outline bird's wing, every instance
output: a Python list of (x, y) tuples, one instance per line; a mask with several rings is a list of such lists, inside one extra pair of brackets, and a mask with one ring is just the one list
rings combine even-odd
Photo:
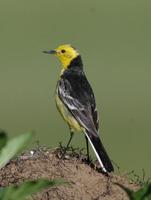
[(84, 81), (84, 85), (78, 82), (75, 84), (79, 84), (80, 84), (80, 88), (78, 91), (77, 87), (78, 89), (77, 85), (74, 88), (74, 85), (67, 79), (62, 79), (59, 81), (58, 88), (58, 94), (60, 98), (69, 111), (84, 129), (90, 131), (95, 135), (97, 133), (98, 127), (98, 123), (97, 112), (95, 108), (95, 101), (93, 93), (93, 91), (88, 91), (86, 87), (85, 89), (85, 83)]
[(96, 105), (96, 103), (94, 95), (94, 93), (92, 97), (91, 97), (93, 100), (93, 104), (91, 105), (92, 111), (92, 115), (94, 124), (96, 128), (97, 132), (99, 132), (99, 117)]

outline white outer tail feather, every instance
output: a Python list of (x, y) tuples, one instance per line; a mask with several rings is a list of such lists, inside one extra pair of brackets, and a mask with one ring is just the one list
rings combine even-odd
[(107, 171), (104, 166), (95, 148), (87, 133), (86, 132), (85, 130), (85, 134), (88, 139), (95, 154), (100, 164), (103, 171), (106, 172), (107, 172)]

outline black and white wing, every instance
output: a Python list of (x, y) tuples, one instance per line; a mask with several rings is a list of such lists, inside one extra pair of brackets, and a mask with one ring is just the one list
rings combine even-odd
[(80, 80), (73, 81), (73, 79), (63, 78), (59, 81), (58, 86), (58, 94), (60, 98), (69, 111), (79, 123), (83, 128), (96, 134), (97, 134), (98, 128), (98, 118), (95, 101), (93, 92), (90, 86), (85, 77), (79, 78), (81, 77), (77, 77), (75, 78)]

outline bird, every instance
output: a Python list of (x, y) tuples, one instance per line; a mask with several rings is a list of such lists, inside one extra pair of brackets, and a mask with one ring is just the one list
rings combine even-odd
[(75, 132), (80, 132), (84, 133), (86, 141), (88, 160), (89, 158), (89, 149), (88, 144), (90, 144), (100, 164), (101, 170), (106, 173), (114, 171), (112, 163), (103, 145), (99, 136), (99, 120), (94, 93), (90, 84), (86, 77), (84, 72), (82, 58), (79, 52), (76, 48), (69, 44), (64, 44), (66, 45), (61, 45), (55, 49), (51, 50), (47, 50), (43, 51), (43, 53), (55, 55), (59, 60), (62, 66), (61, 72), (58, 80), (56, 88), (55, 97), (56, 106), (62, 117), (69, 127), (70, 133), (70, 138), (67, 144), (68, 148)]

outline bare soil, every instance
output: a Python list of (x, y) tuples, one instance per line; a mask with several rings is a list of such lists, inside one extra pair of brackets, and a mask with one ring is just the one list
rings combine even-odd
[(93, 163), (87, 163), (86, 156), (82, 154), (79, 150), (71, 149), (67, 151), (63, 158), (61, 152), (63, 148), (50, 149), (42, 148), (26, 152), (17, 158), (11, 161), (5, 167), (0, 170), (0, 186), (7, 186), (11, 184), (17, 184), (23, 181), (28, 180), (34, 180), (38, 178), (56, 179), (60, 178), (70, 183), (66, 184), (55, 187), (50, 188), (30, 197), (29, 200), (128, 200), (127, 196), (118, 186), (114, 184), (116, 182), (135, 190), (140, 187), (138, 185), (130, 183), (128, 179), (124, 176), (118, 175), (111, 173), (109, 175), (101, 173), (97, 168), (97, 164)]

